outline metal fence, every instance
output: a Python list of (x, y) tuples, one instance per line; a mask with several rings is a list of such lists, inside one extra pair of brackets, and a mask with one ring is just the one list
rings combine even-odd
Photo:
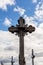
[[(16, 61), (14, 59), (12, 55), (11, 58), (10, 62), (9, 61), (7, 62), (8, 64), (9, 65), (9, 62), (10, 64), (11, 65), (19, 65), (19, 61), (18, 61), (16, 57)], [(34, 55), (34, 50), (32, 48), (31, 60), (32, 58), (32, 65), (34, 65), (34, 58), (36, 57), (40, 57), (40, 54), (35, 53)], [(1, 61), (0, 64), (3, 65), (5, 64), (6, 65), (5, 62)], [(17, 60), (18, 64), (16, 64), (16, 62)], [(42, 57), (43, 57), (42, 53), (41, 56)]]
[[(12, 65), (16, 62), (13, 60), (13, 55), (11, 58), (10, 64), (11, 62), (11, 65)], [(5, 62), (6, 64), (6, 62), (1, 61), (0, 64), (3, 65), (4, 65)], [(8, 63), (9, 63), (8, 61), (7, 64)]]

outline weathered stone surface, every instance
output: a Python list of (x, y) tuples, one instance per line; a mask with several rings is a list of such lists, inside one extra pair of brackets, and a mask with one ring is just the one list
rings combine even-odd
[(26, 65), (24, 54), (24, 37), (27, 32), (31, 33), (35, 31), (35, 26), (34, 28), (31, 24), (28, 28), (27, 25), (26, 26), (25, 21), (21, 16), (19, 20), (18, 21), (18, 25), (17, 23), (16, 27), (12, 26), (8, 28), (9, 32), (13, 33), (16, 32), (16, 33), (19, 37), (20, 46), (19, 51), (19, 65)]

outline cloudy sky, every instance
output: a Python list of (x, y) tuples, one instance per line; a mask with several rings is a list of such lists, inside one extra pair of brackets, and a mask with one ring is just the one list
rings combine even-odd
[[(36, 31), (31, 34), (28, 33), (27, 37), (26, 35), (24, 39), (25, 39), (25, 55), (28, 60), (27, 63), (28, 64), (32, 65), (31, 64), (31, 60), (30, 62), (28, 58), (31, 50), (32, 49), (34, 49), (34, 52), (40, 54), (37, 56), (41, 56), (36, 59), (35, 60), (36, 64), (35, 62), (35, 65), (42, 65), (43, 63), (43, 0), (0, 0), (0, 50), (1, 54), (0, 52), (0, 57), (5, 57), (12, 56), (12, 55), (17, 57), (19, 53), (19, 40), (18, 36), (14, 35), (16, 34), (10, 34), (12, 33), (8, 32), (8, 27), (12, 25), (14, 25), (14, 27), (17, 23), (17, 21), (21, 15), (25, 20), (25, 23), (29, 25), (27, 26), (31, 25), (35, 26), (36, 29), (34, 30)], [(39, 58), (39, 62), (38, 60)]]

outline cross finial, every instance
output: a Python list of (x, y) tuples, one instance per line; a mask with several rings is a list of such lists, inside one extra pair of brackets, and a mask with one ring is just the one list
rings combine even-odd
[(22, 18), (24, 17), (20, 17), (18, 21), (18, 25), (19, 23), (20, 27), (23, 27), (24, 23), (25, 25), (25, 20)]

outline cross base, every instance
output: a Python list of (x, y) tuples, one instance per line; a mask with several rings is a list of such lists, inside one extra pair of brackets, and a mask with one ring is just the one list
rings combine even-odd
[(25, 58), (26, 57), (20, 57), (20, 54), (19, 57), (19, 65), (26, 65)]

